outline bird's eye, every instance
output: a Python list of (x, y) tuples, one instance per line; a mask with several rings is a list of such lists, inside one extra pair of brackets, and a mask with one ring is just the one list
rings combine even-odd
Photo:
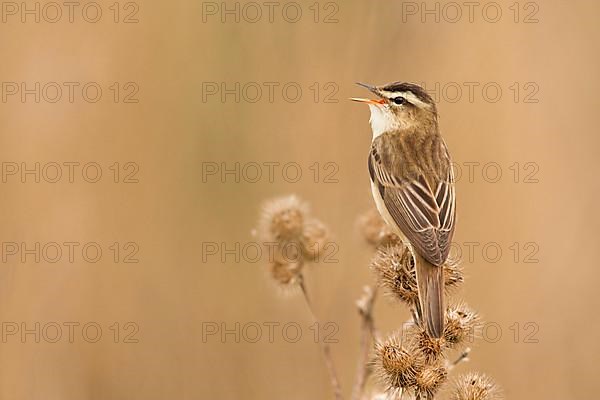
[(406, 101), (404, 97), (400, 96), (393, 98), (392, 100), (395, 104), (400, 105), (404, 104)]

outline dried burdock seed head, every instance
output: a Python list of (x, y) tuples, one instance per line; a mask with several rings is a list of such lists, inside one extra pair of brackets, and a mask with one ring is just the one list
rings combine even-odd
[(268, 241), (282, 241), (299, 240), (303, 231), (305, 221), (308, 214), (308, 206), (293, 195), (274, 199), (265, 203), (259, 223), (259, 232), (261, 240)]
[[(398, 299), (412, 306), (417, 303), (418, 298), (417, 285), (415, 271), (414, 260), (409, 249), (400, 242), (394, 245), (379, 248), (371, 261), (371, 269), (375, 271), (380, 284), (385, 290), (386, 294), (395, 299)], [(444, 263), (445, 287), (450, 290), (458, 286), (463, 280), (462, 271), (456, 263)]]
[(307, 261), (322, 261), (325, 256), (325, 248), (329, 239), (329, 232), (325, 225), (320, 221), (312, 217), (310, 220), (306, 221), (302, 235), (301, 240), (303, 255)]
[(282, 289), (290, 289), (295, 287), (301, 282), (302, 262), (284, 262), (286, 261), (275, 260), (269, 264), (269, 274), (273, 281)]
[(476, 329), (480, 319), (477, 313), (472, 310), (464, 304), (457, 304), (448, 307), (446, 313), (446, 322), (444, 332), (444, 340), (448, 343), (449, 347), (453, 347), (462, 344), (467, 341), (472, 341), (476, 334)]
[(462, 269), (459, 264), (456, 260), (448, 259), (443, 266), (444, 270), (445, 288), (447, 292), (451, 292), (454, 289), (458, 287), (462, 284), (464, 280), (463, 273)]
[(440, 364), (426, 364), (416, 373), (414, 388), (416, 395), (422, 398), (431, 399), (437, 392), (441, 386), (447, 379), (447, 369)]
[(444, 338), (435, 338), (428, 335), (423, 328), (413, 324), (407, 328), (407, 339), (411, 346), (420, 352), (427, 363), (432, 363), (442, 358), (443, 352), (446, 348), (446, 342)]
[(358, 222), (359, 228), (365, 239), (369, 244), (375, 247), (388, 246), (397, 244), (401, 242), (400, 238), (395, 234), (385, 222), (376, 209), (372, 209), (360, 216)]
[(494, 383), (492, 379), (481, 373), (468, 373), (460, 376), (454, 383), (454, 387), (450, 398), (453, 400), (496, 400), (501, 398), (500, 388)]
[(416, 352), (409, 348), (402, 346), (399, 337), (395, 336), (391, 336), (382, 343), (375, 344), (374, 371), (380, 381), (388, 390), (393, 391), (402, 388), (408, 388), (414, 385), (417, 371), (420, 365), (420, 361)]
[(390, 247), (385, 247), (378, 249), (371, 262), (371, 267), (375, 272), (378, 278), (379, 284), (384, 287), (387, 294), (393, 298), (401, 300), (412, 306), (418, 301), (417, 285), (414, 268), (414, 262), (409, 249), (400, 243)]
[[(272, 256), (274, 260), (286, 263), (295, 263), (302, 262), (304, 257), (303, 252), (303, 247), (301, 243), (297, 241), (281, 241), (276, 244), (272, 249)], [(271, 253), (269, 255), (271, 258)]]

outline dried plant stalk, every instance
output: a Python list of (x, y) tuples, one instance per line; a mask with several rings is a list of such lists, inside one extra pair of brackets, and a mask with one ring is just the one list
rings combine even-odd
[[(329, 376), (336, 400), (342, 400), (343, 398), (342, 392), (337, 373), (331, 353), (330, 346), (325, 341), (319, 340), (319, 343), (321, 347), (323, 356), (329, 375)], [(318, 324), (315, 326), (320, 326), (319, 321), (316, 316), (307, 291), (304, 281), (301, 279), (300, 286), (302, 292), (311, 316), (313, 324)]]
[[(414, 259), (410, 250), (387, 226), (376, 211), (371, 211), (360, 218), (360, 226), (366, 240), (375, 251), (370, 267), (376, 277), (377, 285), (365, 288), (363, 296), (356, 302), (361, 320), (358, 362), (352, 392), (351, 400), (423, 399), (432, 400), (447, 383), (449, 373), (460, 363), (466, 361), (471, 349), (465, 346), (468, 339), (472, 339), (480, 319), (478, 315), (462, 302), (448, 306), (445, 316), (446, 322), (442, 338), (433, 338), (428, 335), (420, 318)], [(278, 257), (270, 263), (270, 277), (280, 286), (286, 288), (298, 288), (304, 297), (312, 322), (319, 324), (304, 281), (305, 264), (319, 261), (317, 256), (326, 243), (330, 233), (323, 223), (310, 215), (307, 204), (301, 201), (295, 195), (272, 200), (265, 205), (259, 224), (258, 234), (263, 240), (277, 243), (280, 250), (291, 244), (297, 249), (294, 260)], [(407, 306), (412, 316), (405, 331), (380, 339), (374, 324), (373, 309), (379, 286), (387, 296)], [(495, 400), (499, 398), (500, 391), (490, 378), (477, 372), (461, 376), (450, 386), (451, 400)], [(328, 342), (319, 341), (333, 391), (336, 400), (343, 400), (343, 393)], [(456, 262), (449, 260), (443, 265), (446, 291), (447, 296), (464, 281), (462, 270)], [(383, 391), (365, 396), (365, 390), (371, 374), (377, 377)], [(462, 350), (454, 362), (448, 362), (448, 352), (456, 350)]]
[(368, 363), (371, 345), (375, 338), (375, 331), (372, 313), (377, 291), (376, 287), (365, 286), (363, 297), (357, 301), (357, 306), (361, 319), (361, 334), (359, 354), (359, 360), (357, 368), (356, 376), (352, 394), (352, 400), (358, 400), (362, 397), (367, 379), (370, 373), (370, 368)]

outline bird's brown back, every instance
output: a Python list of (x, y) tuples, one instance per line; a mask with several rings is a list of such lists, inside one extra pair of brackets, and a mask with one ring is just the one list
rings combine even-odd
[(448, 176), (448, 170), (451, 166), (451, 161), (445, 144), (441, 136), (437, 131), (431, 132), (425, 132), (421, 129), (416, 128), (399, 131), (386, 132), (373, 141), (373, 146), (386, 169), (390, 174), (401, 181), (414, 181), (423, 175), (431, 188), (435, 188), (439, 182)]

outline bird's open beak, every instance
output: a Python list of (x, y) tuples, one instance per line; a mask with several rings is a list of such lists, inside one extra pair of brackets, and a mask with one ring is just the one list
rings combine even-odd
[(374, 104), (379, 105), (384, 104), (385, 101), (382, 99), (376, 99), (358, 98), (349, 98), (349, 100), (371, 104)]
[[(378, 99), (356, 98), (350, 98), (350, 100), (370, 104), (381, 105), (385, 103), (385, 100), (382, 98)], [(380, 93), (379, 95), (379, 90), (374, 86), (367, 84), (356, 82), (357, 85), (361, 86), (366, 88), (373, 93), (381, 97)]]

